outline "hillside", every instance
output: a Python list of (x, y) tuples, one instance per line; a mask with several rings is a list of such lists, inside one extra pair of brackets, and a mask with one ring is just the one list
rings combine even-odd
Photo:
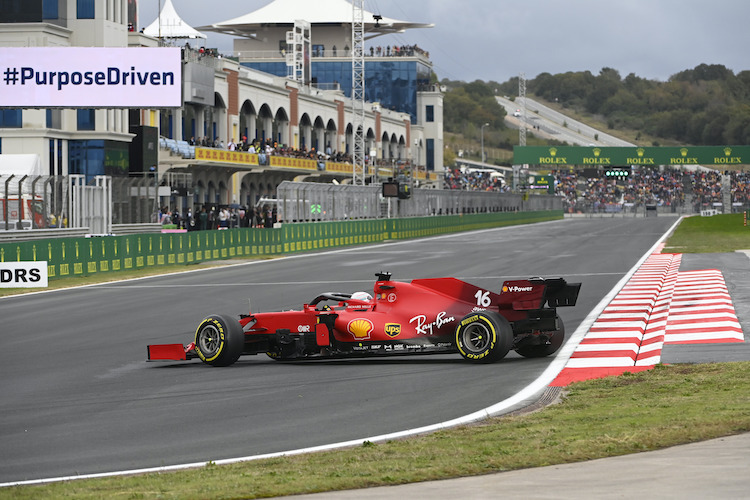
[[(721, 65), (702, 65), (673, 75), (667, 82), (648, 80), (629, 73), (624, 79), (615, 69), (603, 68), (597, 76), (589, 72), (571, 72), (554, 75), (543, 73), (527, 81), (527, 95), (576, 119), (633, 143), (650, 146), (683, 144), (698, 145), (750, 144), (750, 70), (736, 74)], [(440, 83), (446, 88), (444, 112), (446, 139), (446, 163), (450, 165), (451, 155), (462, 151), (464, 155), (479, 159), (483, 126), (484, 146), (490, 163), (509, 164), (513, 146), (518, 144), (518, 131), (504, 126), (505, 110), (493, 99), (497, 94), (513, 98), (518, 92), (518, 79), (514, 78), (504, 83), (476, 81), (469, 83), (444, 80)], [(526, 144), (537, 145), (549, 143), (529, 134)]]

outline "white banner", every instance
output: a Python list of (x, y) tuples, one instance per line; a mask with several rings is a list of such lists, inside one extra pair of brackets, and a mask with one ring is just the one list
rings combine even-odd
[(45, 47), (3, 47), (0, 51), (0, 107), (31, 108), (157, 108), (182, 106), (181, 48)]
[(0, 288), (46, 288), (48, 285), (48, 263), (45, 261), (28, 261), (26, 262), (0, 262)]

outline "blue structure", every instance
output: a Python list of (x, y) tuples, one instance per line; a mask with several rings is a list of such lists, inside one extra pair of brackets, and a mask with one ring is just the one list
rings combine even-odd
[[(431, 68), (417, 57), (392, 57), (372, 58), (368, 57), (365, 63), (365, 100), (369, 102), (379, 102), (383, 108), (410, 114), (412, 124), (417, 124), (417, 92), (427, 87), (430, 80)], [(340, 88), (347, 97), (351, 97), (352, 79), (351, 60), (330, 58), (324, 61), (314, 57), (311, 64), (312, 85), (324, 88)], [(240, 63), (244, 66), (282, 77), (288, 73), (286, 63), (282, 61), (256, 61)]]

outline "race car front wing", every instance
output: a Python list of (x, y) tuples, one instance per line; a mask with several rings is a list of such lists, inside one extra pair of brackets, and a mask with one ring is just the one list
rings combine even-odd
[(148, 355), (147, 360), (151, 361), (158, 360), (172, 360), (179, 361), (191, 359), (198, 357), (194, 350), (195, 346), (195, 343), (191, 343), (186, 346), (182, 344), (172, 344), (150, 345), (147, 346), (147, 351)]

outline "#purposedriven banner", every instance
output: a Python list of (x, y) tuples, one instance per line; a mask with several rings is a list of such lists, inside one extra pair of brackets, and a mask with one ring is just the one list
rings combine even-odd
[(0, 52), (0, 107), (25, 108), (151, 108), (178, 107), (182, 105), (181, 48), (48, 47), (4, 47)]

